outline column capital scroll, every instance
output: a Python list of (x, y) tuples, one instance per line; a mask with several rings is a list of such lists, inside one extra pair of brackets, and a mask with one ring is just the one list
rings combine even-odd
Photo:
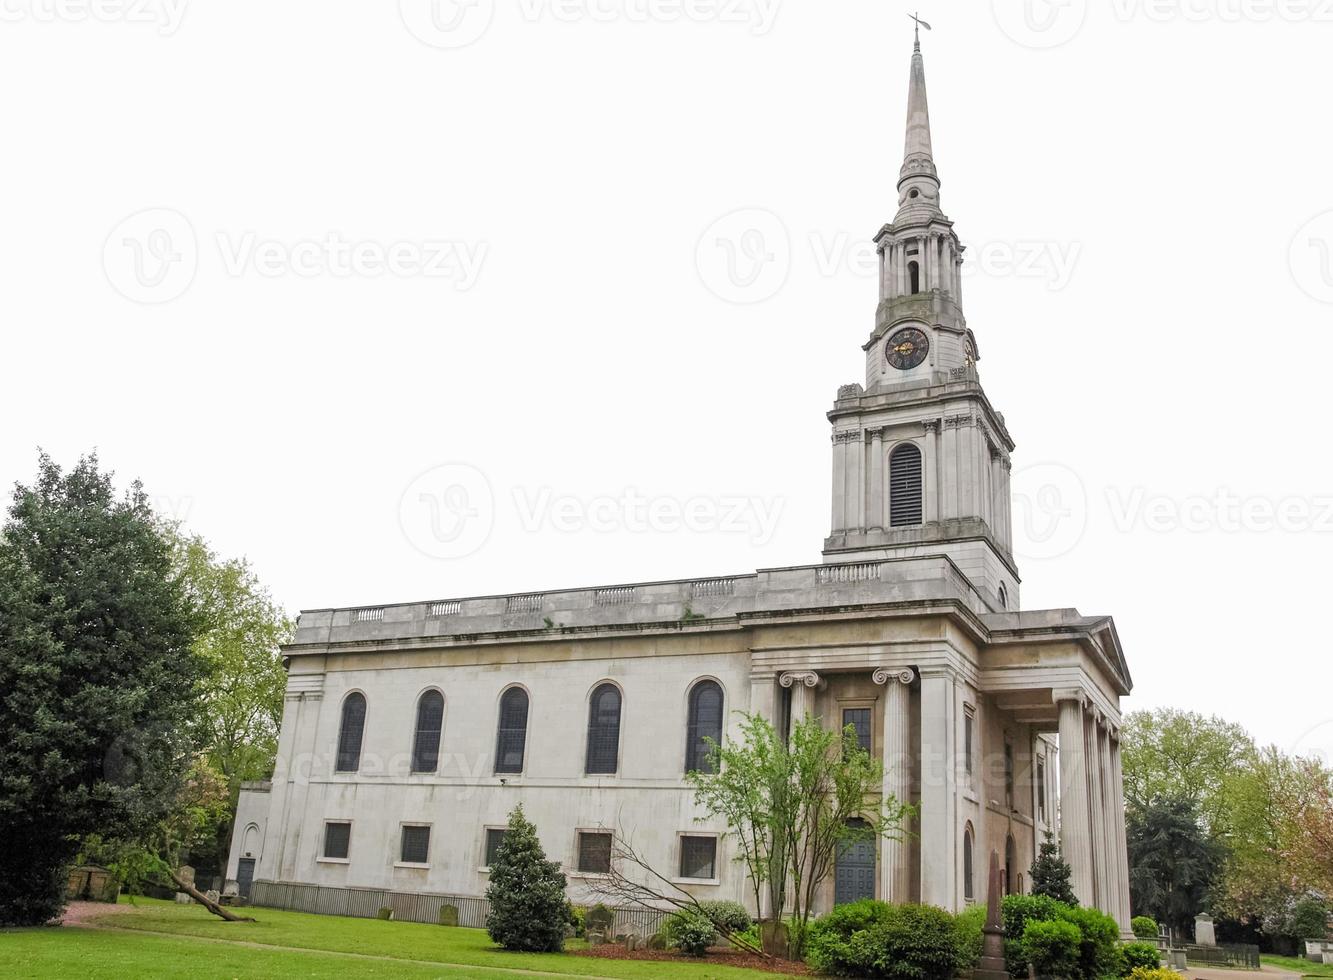
[(872, 675), (873, 683), (880, 685), (887, 685), (894, 681), (906, 686), (911, 685), (915, 679), (915, 672), (910, 668), (888, 668), (882, 667), (876, 669)]
[(789, 671), (781, 674), (779, 678), (779, 684), (784, 688), (790, 688), (799, 683), (809, 688), (816, 688), (822, 685), (823, 681), (815, 671)]

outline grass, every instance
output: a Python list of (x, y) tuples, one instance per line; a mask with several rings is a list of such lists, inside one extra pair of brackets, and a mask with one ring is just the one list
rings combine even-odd
[[(0, 932), (0, 976), (43, 977), (69, 976), (114, 977), (145, 975), (188, 978), (278, 976), (504, 977), (509, 971), (632, 979), (661, 977), (682, 980), (756, 980), (777, 975), (713, 964), (597, 959), (558, 954), (515, 954), (497, 949), (483, 930), (317, 915), (266, 909), (249, 910), (259, 922), (226, 923), (196, 906), (138, 899), (132, 909), (109, 910), (94, 921), (106, 930), (66, 927)], [(396, 962), (349, 958), (338, 953), (390, 958)]]
[(1316, 964), (1300, 958), (1264, 955), (1260, 958), (1265, 966), (1272, 966), (1299, 974), (1305, 977), (1328, 977), (1333, 978), (1333, 965), (1323, 964)]

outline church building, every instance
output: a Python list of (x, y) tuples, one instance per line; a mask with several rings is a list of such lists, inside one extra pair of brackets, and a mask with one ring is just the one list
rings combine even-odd
[(572, 901), (589, 902), (611, 859), (611, 832), (624, 833), (647, 860), (697, 897), (754, 902), (724, 824), (699, 811), (685, 773), (706, 764), (705, 739), (735, 738), (742, 713), (761, 713), (781, 727), (809, 712), (830, 727), (854, 726), (864, 746), (885, 763), (884, 793), (918, 807), (909, 836), (846, 848), (815, 910), (864, 897), (930, 903), (953, 911), (985, 898), (987, 866), (996, 854), (1010, 891), (1022, 892), (1037, 848), (1048, 832), (1058, 834), (1078, 898), (1111, 914), (1127, 933), (1130, 917), (1120, 750), (1121, 701), (1132, 683), (1112, 619), (1067, 609), (1025, 610), (1012, 545), (1010, 473), (1014, 441), (979, 380), (980, 348), (963, 312), (963, 246), (942, 209), (919, 39), (912, 57), (898, 211), (878, 232), (879, 301), (864, 349), (865, 382), (841, 386), (831, 409), (832, 521), (819, 563), (735, 575), (303, 612), (287, 657), (288, 679), (275, 774), (241, 794), (227, 873), (228, 887), (264, 904), (368, 916), (387, 905), (403, 917), (437, 922), (441, 906), (476, 907), (510, 811), (521, 802), (551, 858), (564, 864)]

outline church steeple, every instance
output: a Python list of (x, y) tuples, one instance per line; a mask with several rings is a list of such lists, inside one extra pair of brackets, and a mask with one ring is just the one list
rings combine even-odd
[(924, 64), (918, 36), (911, 59), (904, 159), (898, 182), (899, 210), (874, 238), (880, 257), (879, 301), (870, 338), (864, 345), (866, 384), (843, 385), (828, 419), (833, 423), (833, 524), (823, 552), (828, 563), (936, 554), (946, 557), (968, 578), (995, 612), (1018, 607), (1018, 571), (1013, 561), (1009, 478), (1012, 443), (1003, 419), (986, 398), (977, 371), (978, 349), (962, 311), (963, 246), (939, 204), (940, 182), (934, 161)]
[(900, 222), (913, 210), (939, 212), (939, 195), (940, 183), (933, 156), (930, 119), (923, 56), (921, 51), (918, 26), (910, 72), (904, 160), (898, 182), (900, 208), (894, 223)]

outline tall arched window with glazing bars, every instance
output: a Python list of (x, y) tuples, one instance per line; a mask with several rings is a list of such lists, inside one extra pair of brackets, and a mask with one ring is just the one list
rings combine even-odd
[(439, 691), (430, 690), (423, 693), (418, 700), (412, 754), (412, 773), (435, 773), (438, 768), (444, 708), (444, 697)]
[(527, 693), (522, 688), (510, 688), (501, 696), (498, 726), (495, 772), (516, 774), (523, 772), (526, 741), (529, 701)]
[(359, 768), (362, 746), (367, 703), (364, 695), (359, 692), (353, 692), (346, 697), (342, 706), (335, 770), (339, 772), (356, 772)]
[(686, 771), (711, 772), (710, 756), (712, 744), (720, 744), (722, 738), (723, 718), (723, 693), (719, 684), (711, 680), (702, 680), (690, 690), (688, 706)]
[(590, 699), (585, 772), (589, 774), (613, 774), (617, 771), (622, 702), (621, 692), (614, 684), (604, 683), (595, 689)]

